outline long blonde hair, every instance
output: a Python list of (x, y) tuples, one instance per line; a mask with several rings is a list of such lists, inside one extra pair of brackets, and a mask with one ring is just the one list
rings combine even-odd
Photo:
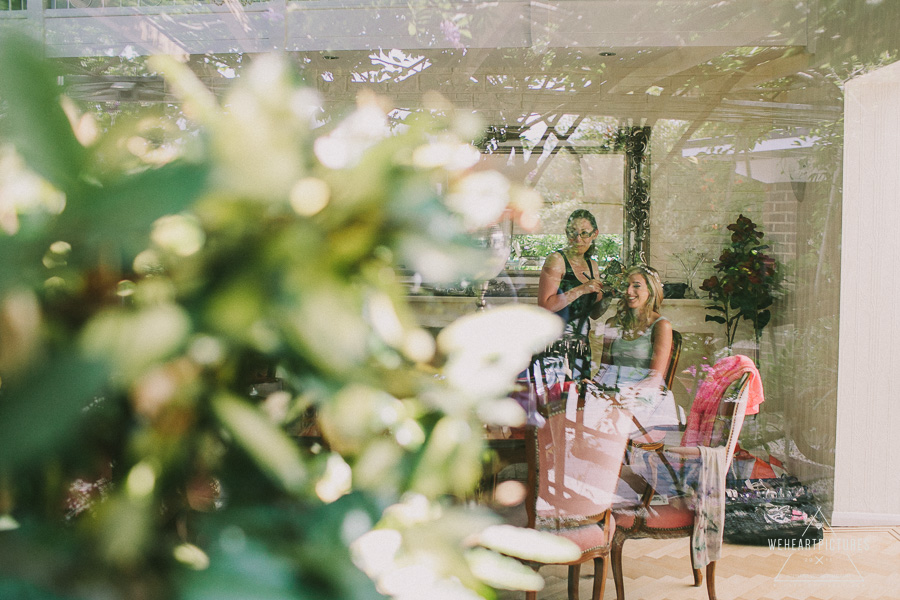
[(615, 317), (615, 323), (626, 334), (632, 334), (645, 329), (651, 324), (651, 314), (659, 312), (663, 301), (663, 289), (660, 277), (656, 270), (646, 265), (638, 264), (627, 269), (625, 273), (625, 282), (634, 274), (640, 274), (646, 283), (650, 294), (647, 303), (635, 311), (628, 308), (626, 297), (620, 298)]

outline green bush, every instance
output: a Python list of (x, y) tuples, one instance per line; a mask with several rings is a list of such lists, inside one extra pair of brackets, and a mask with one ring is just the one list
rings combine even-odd
[[(484, 258), (467, 233), (509, 214), (534, 211), (534, 193), (497, 184), (499, 173), (470, 171), (478, 153), (458, 140), (473, 137), (451, 117), (412, 118), (392, 134), (376, 99), (363, 100), (345, 119), (331, 119), (279, 58), (260, 57), (220, 103), (182, 65), (162, 58), (152, 62), (182, 99), (184, 115), (197, 125), (176, 141), (159, 134), (170, 126), (147, 115), (100, 133), (93, 119), (59, 96), (55, 75), (32, 48), (6, 39), (0, 52), (0, 95), (4, 108), (0, 182), (0, 589), (27, 589), (28, 598), (340, 599), (404, 596), (409, 572), (428, 577), (421, 598), (439, 588), (461, 597), (490, 596), (497, 581), (532, 589), (540, 585), (528, 569), (479, 543), (479, 533), (498, 519), (453, 500), (468, 496), (480, 475), (483, 423), (521, 423), (523, 411), (506, 395), (518, 369), (559, 333), (558, 319), (538, 309), (516, 306), (463, 319), (434, 338), (416, 324), (396, 272), (401, 264), (437, 281), (463, 277)], [(256, 377), (277, 373), (284, 389), (254, 398), (248, 392)], [(297, 437), (315, 413), (322, 438)]]

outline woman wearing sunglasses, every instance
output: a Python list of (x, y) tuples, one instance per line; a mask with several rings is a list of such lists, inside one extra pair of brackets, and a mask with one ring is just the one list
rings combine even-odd
[(594, 243), (598, 235), (598, 229), (595, 217), (586, 209), (578, 209), (571, 213), (567, 221), (566, 230), (567, 245), (561, 250), (553, 252), (546, 259), (540, 275), (538, 294), (538, 305), (559, 315), (565, 323), (564, 335), (543, 354), (562, 358), (567, 378), (576, 381), (591, 377), (591, 354), (588, 339), (591, 318), (597, 319), (602, 315), (606, 307), (602, 304), (603, 290), (597, 262), (590, 257), (595, 251)]

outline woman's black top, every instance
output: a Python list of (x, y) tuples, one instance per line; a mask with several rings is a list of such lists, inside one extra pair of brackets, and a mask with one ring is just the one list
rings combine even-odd
[[(556, 312), (566, 323), (564, 334), (573, 334), (583, 336), (587, 336), (589, 329), (589, 317), (592, 308), (597, 301), (597, 294), (593, 292), (581, 296), (560, 310)], [(560, 281), (557, 294), (561, 294), (567, 292), (583, 283), (577, 277), (564, 253), (559, 251), (565, 263), (566, 270)], [(592, 261), (587, 260), (590, 278), (594, 278)]]

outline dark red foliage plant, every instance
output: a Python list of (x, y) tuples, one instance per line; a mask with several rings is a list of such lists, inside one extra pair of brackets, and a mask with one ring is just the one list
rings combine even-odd
[(735, 223), (728, 225), (727, 229), (732, 232), (730, 245), (724, 249), (715, 267), (715, 274), (704, 281), (700, 287), (712, 301), (706, 308), (713, 313), (706, 316), (706, 320), (725, 325), (727, 347), (732, 348), (739, 323), (743, 319), (751, 322), (758, 347), (762, 331), (772, 318), (770, 308), (781, 288), (778, 265), (775, 259), (764, 252), (769, 246), (762, 244), (763, 233), (752, 220), (741, 214)]

